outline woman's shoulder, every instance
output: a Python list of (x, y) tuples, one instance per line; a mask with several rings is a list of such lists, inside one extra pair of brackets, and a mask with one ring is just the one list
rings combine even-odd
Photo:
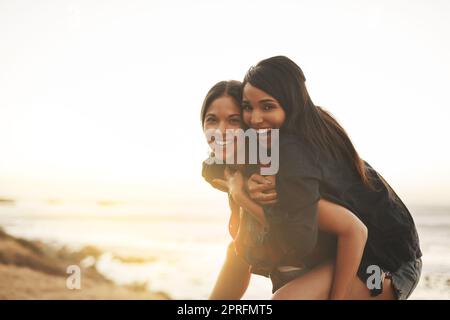
[(280, 133), (279, 138), (279, 146), (280, 154), (287, 154), (285, 155), (293, 154), (298, 156), (302, 155), (306, 157), (311, 156), (317, 156), (317, 150), (310, 145), (305, 138), (295, 134), (287, 133)]
[(280, 134), (279, 143), (279, 175), (288, 175), (292, 176), (296, 175), (305, 176), (311, 176), (316, 178), (321, 175), (319, 156), (318, 152), (302, 138), (293, 134)]

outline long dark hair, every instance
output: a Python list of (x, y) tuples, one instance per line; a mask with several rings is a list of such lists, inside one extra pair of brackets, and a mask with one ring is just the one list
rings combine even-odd
[(227, 81), (221, 81), (215, 84), (208, 92), (203, 102), (200, 115), (201, 119), (201, 123), (203, 127), (206, 113), (211, 104), (217, 99), (224, 96), (228, 96), (232, 98), (236, 102), (237, 106), (241, 106), (242, 98), (242, 90), (243, 86), (240, 81), (232, 80)]
[(333, 116), (322, 108), (314, 105), (308, 93), (305, 83), (306, 79), (300, 67), (290, 59), (284, 56), (276, 56), (260, 61), (257, 65), (250, 68), (244, 78), (243, 85), (248, 83), (274, 97), (280, 104), (286, 114), (286, 119), (281, 128), (281, 132), (288, 132), (298, 135), (314, 148), (318, 148), (322, 151), (336, 158), (344, 158), (351, 162), (364, 184), (373, 188), (365, 163), (360, 157), (346, 132)]

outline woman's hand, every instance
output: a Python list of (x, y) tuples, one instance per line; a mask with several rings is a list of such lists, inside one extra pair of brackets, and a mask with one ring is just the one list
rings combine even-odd
[(229, 192), (227, 183), (225, 181), (225, 184), (218, 182), (217, 180), (220, 180), (222, 182), (225, 180), (215, 179), (214, 179), (211, 181), (211, 185), (215, 188), (223, 192), (229, 193), (227, 192)]
[(235, 173), (231, 173), (229, 169), (225, 168), (224, 174), (225, 180), (221, 179), (213, 179), (212, 182), (218, 188), (227, 189), (229, 194), (230, 194), (234, 201), (238, 202), (237, 198), (239, 198), (244, 192), (244, 179), (242, 174), (238, 169)]
[(229, 188), (229, 193), (234, 200), (236, 201), (236, 199), (244, 193), (244, 179), (242, 174), (238, 169), (233, 175), (226, 167), (225, 172), (225, 178), (227, 179)]
[(247, 190), (249, 195), (251, 199), (255, 201), (261, 205), (268, 205), (273, 204), (277, 202), (277, 195), (275, 187), (275, 176), (264, 176), (264, 177), (256, 173), (251, 175), (247, 182)]

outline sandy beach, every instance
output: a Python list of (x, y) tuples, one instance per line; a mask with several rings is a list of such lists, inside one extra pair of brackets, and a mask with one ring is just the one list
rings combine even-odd
[[(83, 261), (90, 256), (100, 254), (93, 248), (85, 248), (77, 252), (69, 252), (64, 249), (57, 249), (36, 241), (29, 241), (11, 236), (0, 229), (0, 299), (169, 299), (166, 294), (149, 292), (144, 284), (138, 284), (126, 286), (120, 286), (107, 279), (95, 270), (95, 266), (83, 267)], [(70, 275), (65, 272), (68, 265), (81, 265), (81, 289), (67, 289), (66, 280)]]

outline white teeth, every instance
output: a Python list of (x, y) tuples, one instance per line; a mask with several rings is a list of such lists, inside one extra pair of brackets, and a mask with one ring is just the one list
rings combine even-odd
[(271, 130), (267, 128), (265, 129), (258, 129), (257, 132), (259, 134), (266, 134)]
[(214, 142), (218, 145), (222, 145), (221, 146), (230, 144), (232, 141), (233, 140), (218, 140)]

